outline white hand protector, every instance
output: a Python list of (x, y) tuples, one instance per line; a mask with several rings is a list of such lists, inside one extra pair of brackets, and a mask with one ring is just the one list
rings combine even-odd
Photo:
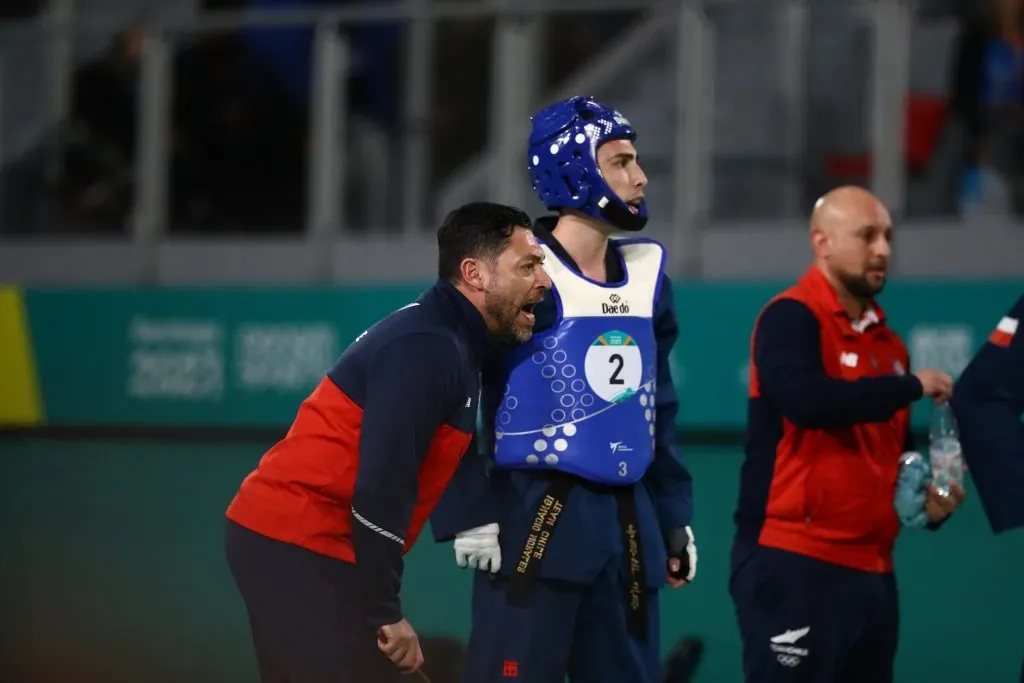
[(465, 531), (457, 534), (454, 543), (454, 547), (457, 565), (461, 567), (470, 567), (481, 570), (488, 570), (493, 573), (497, 573), (501, 566), (501, 553), (498, 538), (499, 526), (496, 522)]
[(698, 555), (694, 536), (690, 525), (675, 530), (670, 537), (669, 549), (669, 557), (680, 560), (680, 567), (678, 572), (670, 572), (672, 578), (689, 582), (693, 580), (696, 575)]

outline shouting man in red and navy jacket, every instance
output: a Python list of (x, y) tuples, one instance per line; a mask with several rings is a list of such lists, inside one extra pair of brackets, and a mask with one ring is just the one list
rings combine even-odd
[(300, 408), (289, 433), (264, 455), (255, 471), (246, 477), (229, 508), (226, 547), (229, 564), (248, 610), (263, 683), (359, 683), (401, 680), (400, 673), (415, 671), (424, 661), (415, 632), (404, 618), (399, 599), (404, 554), (412, 546), (468, 448), (477, 420), (481, 367), (500, 340), (529, 340), (534, 324), (533, 308), (551, 284), (541, 266), (544, 254), (533, 235), (529, 218), (516, 208), (478, 202), (451, 212), (438, 231), (439, 282), (413, 303), (387, 317), (356, 339)]
[[(874, 299), (884, 286), (890, 254), (891, 219), (880, 201), (864, 189), (849, 187), (836, 189), (817, 202), (810, 231), (815, 263), (795, 285), (770, 301), (760, 314), (753, 331), (747, 453), (742, 467), (730, 586), (742, 636), (745, 683), (891, 683), (898, 631), (897, 602), (892, 553), (902, 520), (915, 515), (897, 514), (897, 494), (904, 498), (900, 473), (904, 454), (915, 450), (910, 431), (910, 405), (926, 395), (940, 402), (949, 398), (953, 383), (947, 375), (927, 368), (911, 373), (907, 350)], [(936, 529), (963, 499), (959, 486), (944, 497), (932, 486), (921, 487), (919, 516)]]

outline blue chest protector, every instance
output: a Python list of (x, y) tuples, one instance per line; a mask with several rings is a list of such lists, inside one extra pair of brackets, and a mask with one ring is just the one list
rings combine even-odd
[(556, 323), (516, 349), (507, 360), (508, 381), (495, 420), (494, 464), (499, 468), (562, 471), (601, 484), (626, 485), (640, 481), (654, 457), (657, 352), (653, 315), (666, 255), (661, 245), (648, 239), (615, 240), (624, 265), (625, 281), (614, 284), (597, 283), (581, 275), (561, 261), (547, 245), (544, 267), (551, 280), (557, 311)]

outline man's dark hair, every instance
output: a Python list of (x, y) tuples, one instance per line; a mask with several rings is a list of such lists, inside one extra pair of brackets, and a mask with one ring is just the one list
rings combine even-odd
[(438, 252), (438, 276), (452, 283), (460, 278), (460, 265), (465, 258), (473, 258), (493, 260), (509, 246), (515, 227), (532, 228), (532, 221), (526, 213), (516, 207), (486, 202), (474, 202), (462, 206), (448, 213), (437, 232)]

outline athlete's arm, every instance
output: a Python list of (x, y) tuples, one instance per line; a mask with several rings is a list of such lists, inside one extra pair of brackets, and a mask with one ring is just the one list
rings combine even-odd
[[(488, 458), (481, 444), (482, 435), (478, 433), (475, 437), (452, 479), (431, 515), (430, 524), (435, 541), (444, 542), (452, 540), (458, 533), (498, 522), (499, 516), (497, 503), (488, 473)], [(487, 408), (486, 400), (489, 392), (493, 387), (486, 370), (483, 374), (483, 409)]]
[(644, 478), (645, 483), (652, 499), (663, 535), (668, 539), (677, 529), (690, 525), (692, 516), (692, 477), (676, 452), (676, 425), (679, 403), (670, 369), (670, 355), (679, 332), (675, 311), (673, 291), (670, 278), (663, 276), (659, 294), (655, 306), (655, 334), (657, 346), (656, 425), (654, 458)]
[(376, 627), (402, 620), (399, 592), (404, 564), (402, 554), (417, 497), (422, 464), (438, 429), (465, 397), (461, 369), (464, 359), (455, 343), (441, 334), (407, 335), (391, 342), (376, 352), (369, 368), (360, 439), (359, 466), (352, 502), (352, 532), (357, 566), (368, 622)]
[(452, 540), (458, 533), (490, 524), (498, 521), (486, 467), (486, 461), (480, 450), (479, 437), (475, 437), (431, 515), (430, 520), (431, 531), (436, 542), (446, 542)]
[(1024, 409), (1024, 329), (1016, 329), (1024, 317), (1024, 296), (1007, 314), (958, 379), (951, 400), (958, 426), (963, 453), (993, 531), (997, 533), (1024, 526), (1024, 503), (1020, 493), (1024, 487), (1024, 423), (1020, 420)]
[(781, 299), (769, 305), (761, 314), (754, 334), (754, 357), (761, 393), (775, 403), (787, 419), (798, 427), (808, 429), (823, 429), (847, 427), (866, 422), (882, 422), (923, 395), (922, 383), (912, 374), (862, 378), (850, 381), (827, 376), (823, 365), (819, 322), (807, 305), (795, 300)]

